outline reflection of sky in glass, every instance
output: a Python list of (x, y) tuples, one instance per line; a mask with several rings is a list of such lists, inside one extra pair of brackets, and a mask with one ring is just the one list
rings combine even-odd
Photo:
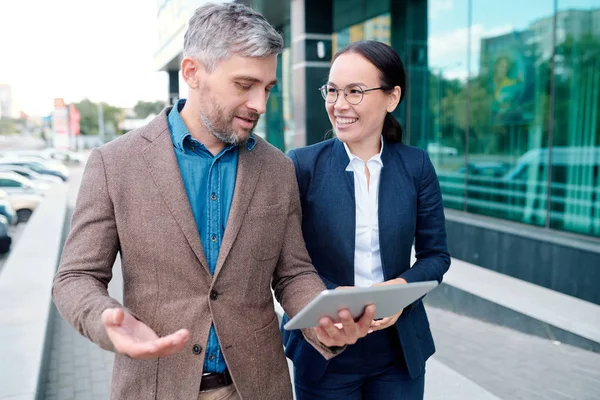
[[(441, 73), (447, 78), (457, 78), (463, 80), (467, 78), (468, 24), (468, 6), (472, 3), (471, 50), (471, 72), (473, 76), (479, 73), (479, 63), (481, 39), (498, 36), (515, 30), (520, 31), (528, 29), (532, 23), (544, 18), (551, 17), (554, 11), (554, 0), (504, 0), (500, 2), (491, 2), (487, 0), (430, 0), (428, 12), (429, 16), (429, 66), (437, 74)], [(588, 10), (600, 7), (600, 0), (558, 0), (558, 10), (574, 9)]]
[(391, 23), (391, 17), (389, 13), (383, 14), (365, 21), (346, 28), (334, 33), (333, 44), (333, 51), (334, 53), (348, 46), (350, 43), (361, 40), (376, 40), (391, 45), (391, 31), (390, 27)]

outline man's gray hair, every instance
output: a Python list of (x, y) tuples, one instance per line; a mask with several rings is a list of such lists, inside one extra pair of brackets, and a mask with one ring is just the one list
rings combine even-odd
[(208, 72), (212, 72), (219, 61), (225, 60), (235, 55), (261, 58), (282, 53), (284, 43), (282, 36), (271, 26), (263, 16), (245, 5), (233, 3), (216, 4), (208, 3), (196, 9), (189, 21), (188, 29), (185, 34), (183, 55), (196, 58), (202, 63)]

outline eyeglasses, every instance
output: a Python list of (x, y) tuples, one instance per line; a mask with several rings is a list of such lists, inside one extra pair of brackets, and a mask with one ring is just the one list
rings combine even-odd
[(347, 102), (353, 105), (359, 104), (362, 100), (365, 93), (370, 91), (379, 90), (387, 90), (387, 88), (383, 87), (372, 88), (364, 89), (357, 85), (348, 85), (343, 89), (339, 89), (334, 86), (330, 85), (322, 85), (319, 89), (324, 99), (327, 103), (336, 103), (339, 96), (339, 91), (344, 91), (344, 96)]

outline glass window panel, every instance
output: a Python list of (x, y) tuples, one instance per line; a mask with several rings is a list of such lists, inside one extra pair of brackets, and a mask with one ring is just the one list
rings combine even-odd
[[(411, 144), (426, 148), (438, 174), (443, 196), (444, 207), (463, 210), (465, 200), (465, 144), (466, 120), (468, 24), (468, 2), (447, 2), (439, 0), (433, 0), (428, 3), (428, 39), (426, 47), (423, 43), (410, 41), (410, 61), (407, 65), (411, 79), (407, 99), (412, 121), (410, 126), (422, 126), (422, 132), (411, 132)], [(414, 116), (421, 116), (423, 121), (414, 121)], [(418, 112), (424, 109), (428, 112)]]
[(557, 20), (559, 29), (556, 44), (554, 131), (551, 159), (552, 165), (552, 175), (551, 212), (550, 227), (558, 229), (600, 237), (600, 178), (599, 174), (600, 162), (600, 0), (558, 0)]
[(506, 0), (501, 3), (484, 0), (472, 0), (472, 21), (470, 29), (470, 64), (469, 93), (470, 105), (468, 135), (468, 166), (464, 168), (467, 174), (467, 211), (540, 226), (545, 226), (547, 213), (548, 171), (547, 165), (549, 128), (550, 79), (552, 48), (554, 0), (544, 0), (525, 2), (518, 0)]
[(391, 45), (391, 17), (389, 13), (386, 13), (351, 26), (334, 33), (332, 41), (333, 54), (349, 45), (352, 42), (363, 40), (376, 40)]

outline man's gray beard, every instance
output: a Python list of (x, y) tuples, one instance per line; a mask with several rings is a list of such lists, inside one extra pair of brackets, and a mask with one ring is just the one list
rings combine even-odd
[(238, 136), (236, 132), (232, 130), (228, 132), (219, 130), (217, 130), (207, 116), (201, 113), (201, 119), (204, 125), (209, 132), (215, 137), (221, 141), (226, 144), (230, 144), (234, 146), (244, 145), (247, 142), (248, 138), (242, 139)]

